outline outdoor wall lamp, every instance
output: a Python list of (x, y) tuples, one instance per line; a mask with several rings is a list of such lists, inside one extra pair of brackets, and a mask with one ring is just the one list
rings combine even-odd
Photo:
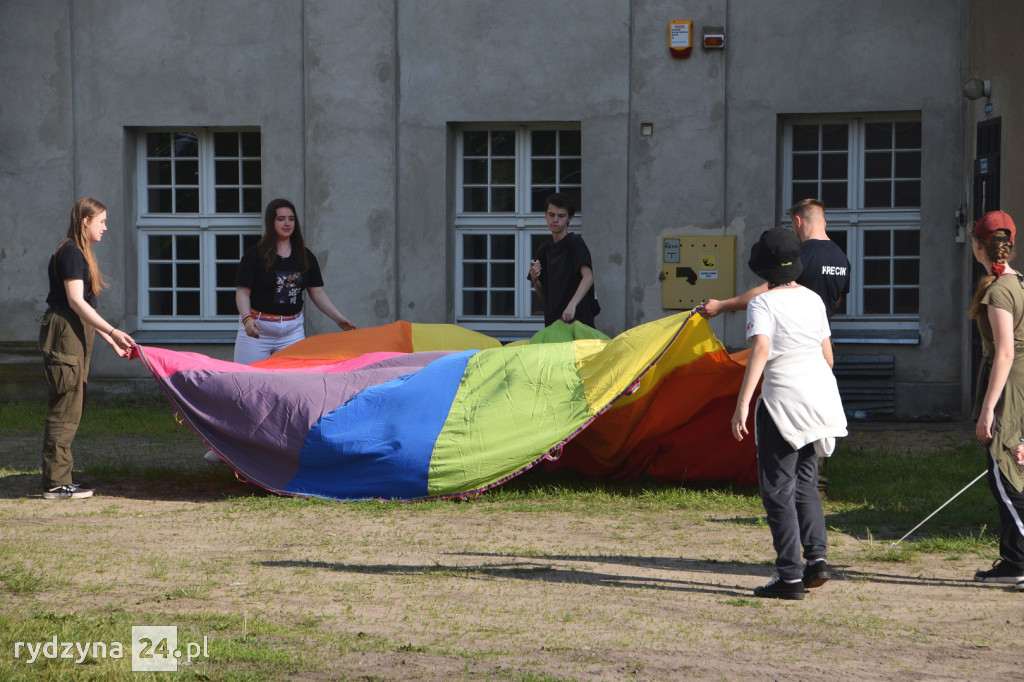
[(725, 32), (723, 26), (705, 26), (702, 31), (702, 42), (704, 50), (709, 50), (724, 49), (725, 43)]
[(983, 96), (987, 98), (991, 96), (991, 82), (988, 80), (984, 80), (976, 78), (972, 78), (964, 83), (963, 88), (963, 92), (964, 96), (971, 100), (975, 100)]

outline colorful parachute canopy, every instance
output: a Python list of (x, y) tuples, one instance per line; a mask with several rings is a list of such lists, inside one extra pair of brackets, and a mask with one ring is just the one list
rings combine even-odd
[(593, 476), (629, 479), (644, 473), (668, 481), (731, 481), (742, 486), (756, 482), (756, 461), (752, 437), (739, 444), (729, 435), (729, 422), (745, 366), (726, 352), (702, 317), (679, 314), (636, 327), (612, 339), (579, 337), (604, 336), (578, 324), (551, 329), (529, 344), (502, 346), (497, 340), (456, 326), (398, 322), (385, 326), (311, 337), (251, 366), (151, 347), (136, 347), (133, 357), (140, 357), (185, 421), (244, 478), (280, 494), (346, 499), (421, 499), (467, 495), (493, 487), (546, 459)]

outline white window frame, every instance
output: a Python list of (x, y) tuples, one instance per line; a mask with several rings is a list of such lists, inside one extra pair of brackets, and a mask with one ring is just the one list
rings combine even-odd
[[(850, 291), (846, 298), (844, 315), (836, 314), (831, 321), (832, 331), (862, 331), (869, 327), (873, 330), (897, 332), (915, 332), (919, 330), (919, 314), (863, 314), (865, 285), (863, 263), (865, 259), (863, 241), (865, 232), (872, 230), (894, 231), (904, 229), (913, 229), (921, 232), (921, 208), (866, 208), (862, 207), (864, 188), (865, 127), (868, 123), (891, 122), (922, 122), (919, 113), (898, 112), (853, 116), (804, 116), (787, 118), (784, 123), (782, 163), (783, 169), (782, 198), (783, 214), (779, 220), (780, 226), (791, 228), (788, 208), (803, 197), (794, 197), (792, 191), (793, 174), (792, 161), (793, 125), (814, 125), (847, 124), (849, 128), (847, 191), (847, 208), (838, 208), (826, 205), (826, 216), (830, 235), (841, 230), (846, 233), (846, 253), (851, 264)], [(917, 288), (920, 305), (922, 293), (920, 278), (920, 254), (918, 254), (919, 271)], [(892, 281), (889, 286), (891, 291), (902, 287)]]
[[(455, 191), (455, 314), (457, 323), (483, 333), (522, 335), (534, 332), (543, 326), (543, 314), (535, 315), (531, 312), (534, 295), (532, 285), (527, 277), (530, 261), (533, 255), (530, 245), (532, 235), (548, 236), (549, 232), (543, 212), (531, 212), (531, 133), (535, 131), (554, 130), (580, 131), (579, 122), (537, 124), (484, 124), (459, 126), (455, 131), (456, 145)], [(495, 131), (511, 130), (516, 132), (515, 151), (516, 164), (515, 185), (515, 210), (511, 212), (469, 212), (464, 210), (463, 201), (464, 164), (463, 133), (469, 131)], [(514, 314), (502, 316), (494, 315), (469, 315), (464, 312), (463, 236), (475, 234), (511, 234), (516, 236), (513, 285), (515, 294)], [(582, 226), (582, 212), (578, 209), (570, 225), (570, 231), (579, 231)]]
[[(224, 132), (261, 132), (256, 127), (222, 128), (162, 127), (139, 129), (136, 140), (136, 193), (137, 217), (138, 309), (139, 329), (144, 330), (233, 330), (237, 328), (237, 311), (216, 315), (217, 292), (217, 262), (215, 246), (217, 235), (260, 235), (262, 231), (262, 212), (217, 213), (215, 199), (216, 182), (213, 135)], [(147, 150), (147, 134), (160, 132), (196, 133), (198, 143), (199, 185), (199, 211), (186, 213), (149, 212)], [(199, 235), (200, 315), (159, 315), (149, 313), (150, 278), (149, 237), (161, 235)], [(173, 290), (188, 290), (184, 286)]]

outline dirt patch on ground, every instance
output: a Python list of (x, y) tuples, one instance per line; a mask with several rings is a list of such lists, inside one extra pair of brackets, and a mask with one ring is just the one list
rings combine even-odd
[[(751, 589), (767, 581), (772, 573), (770, 535), (759, 515), (700, 513), (685, 509), (649, 512), (637, 501), (619, 514), (589, 513), (587, 506), (539, 511), (481, 501), (402, 505), (290, 504), (235, 480), (226, 467), (212, 469), (201, 463), (202, 447), (188, 435), (160, 442), (79, 438), (76, 456), (121, 464), (129, 476), (104, 475), (99, 495), (87, 501), (45, 502), (38, 497), (38, 474), (17, 472), (39, 456), (35, 438), (0, 438), (0, 466), (11, 474), (0, 476), (0, 553), (4, 567), (19, 566), (23, 556), (48, 557), (33, 567), (49, 577), (45, 589), (27, 594), (3, 594), (0, 612), (118, 610), (152, 620), (201, 622), (205, 614), (224, 614), (309, 629), (310, 664), (289, 675), (300, 679), (782, 679), (1022, 679), (1020, 642), (1024, 632), (1024, 592), (972, 583), (971, 576), (988, 561), (980, 557), (922, 554), (909, 563), (879, 560), (884, 548), (871, 539), (833, 531), (830, 536), (833, 580), (798, 602), (766, 602), (752, 598)], [(970, 426), (854, 425), (846, 447), (872, 447), (878, 443), (916, 449), (971, 442)], [(212, 660), (194, 669), (216, 680), (232, 671), (215, 659), (228, 654), (217, 642), (238, 635), (233, 631), (211, 631)], [(172, 480), (147, 478), (144, 467), (155, 462), (174, 465), (183, 473)], [(266, 646), (294, 649), (301, 644), (264, 633)]]

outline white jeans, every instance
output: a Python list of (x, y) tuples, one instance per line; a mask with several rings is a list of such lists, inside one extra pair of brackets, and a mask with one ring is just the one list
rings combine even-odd
[(258, 319), (260, 339), (248, 336), (240, 318), (234, 351), (234, 362), (242, 364), (249, 364), (266, 359), (272, 354), (305, 338), (304, 329), (304, 318), (301, 312), (296, 319), (284, 321), (272, 321), (265, 319)]

